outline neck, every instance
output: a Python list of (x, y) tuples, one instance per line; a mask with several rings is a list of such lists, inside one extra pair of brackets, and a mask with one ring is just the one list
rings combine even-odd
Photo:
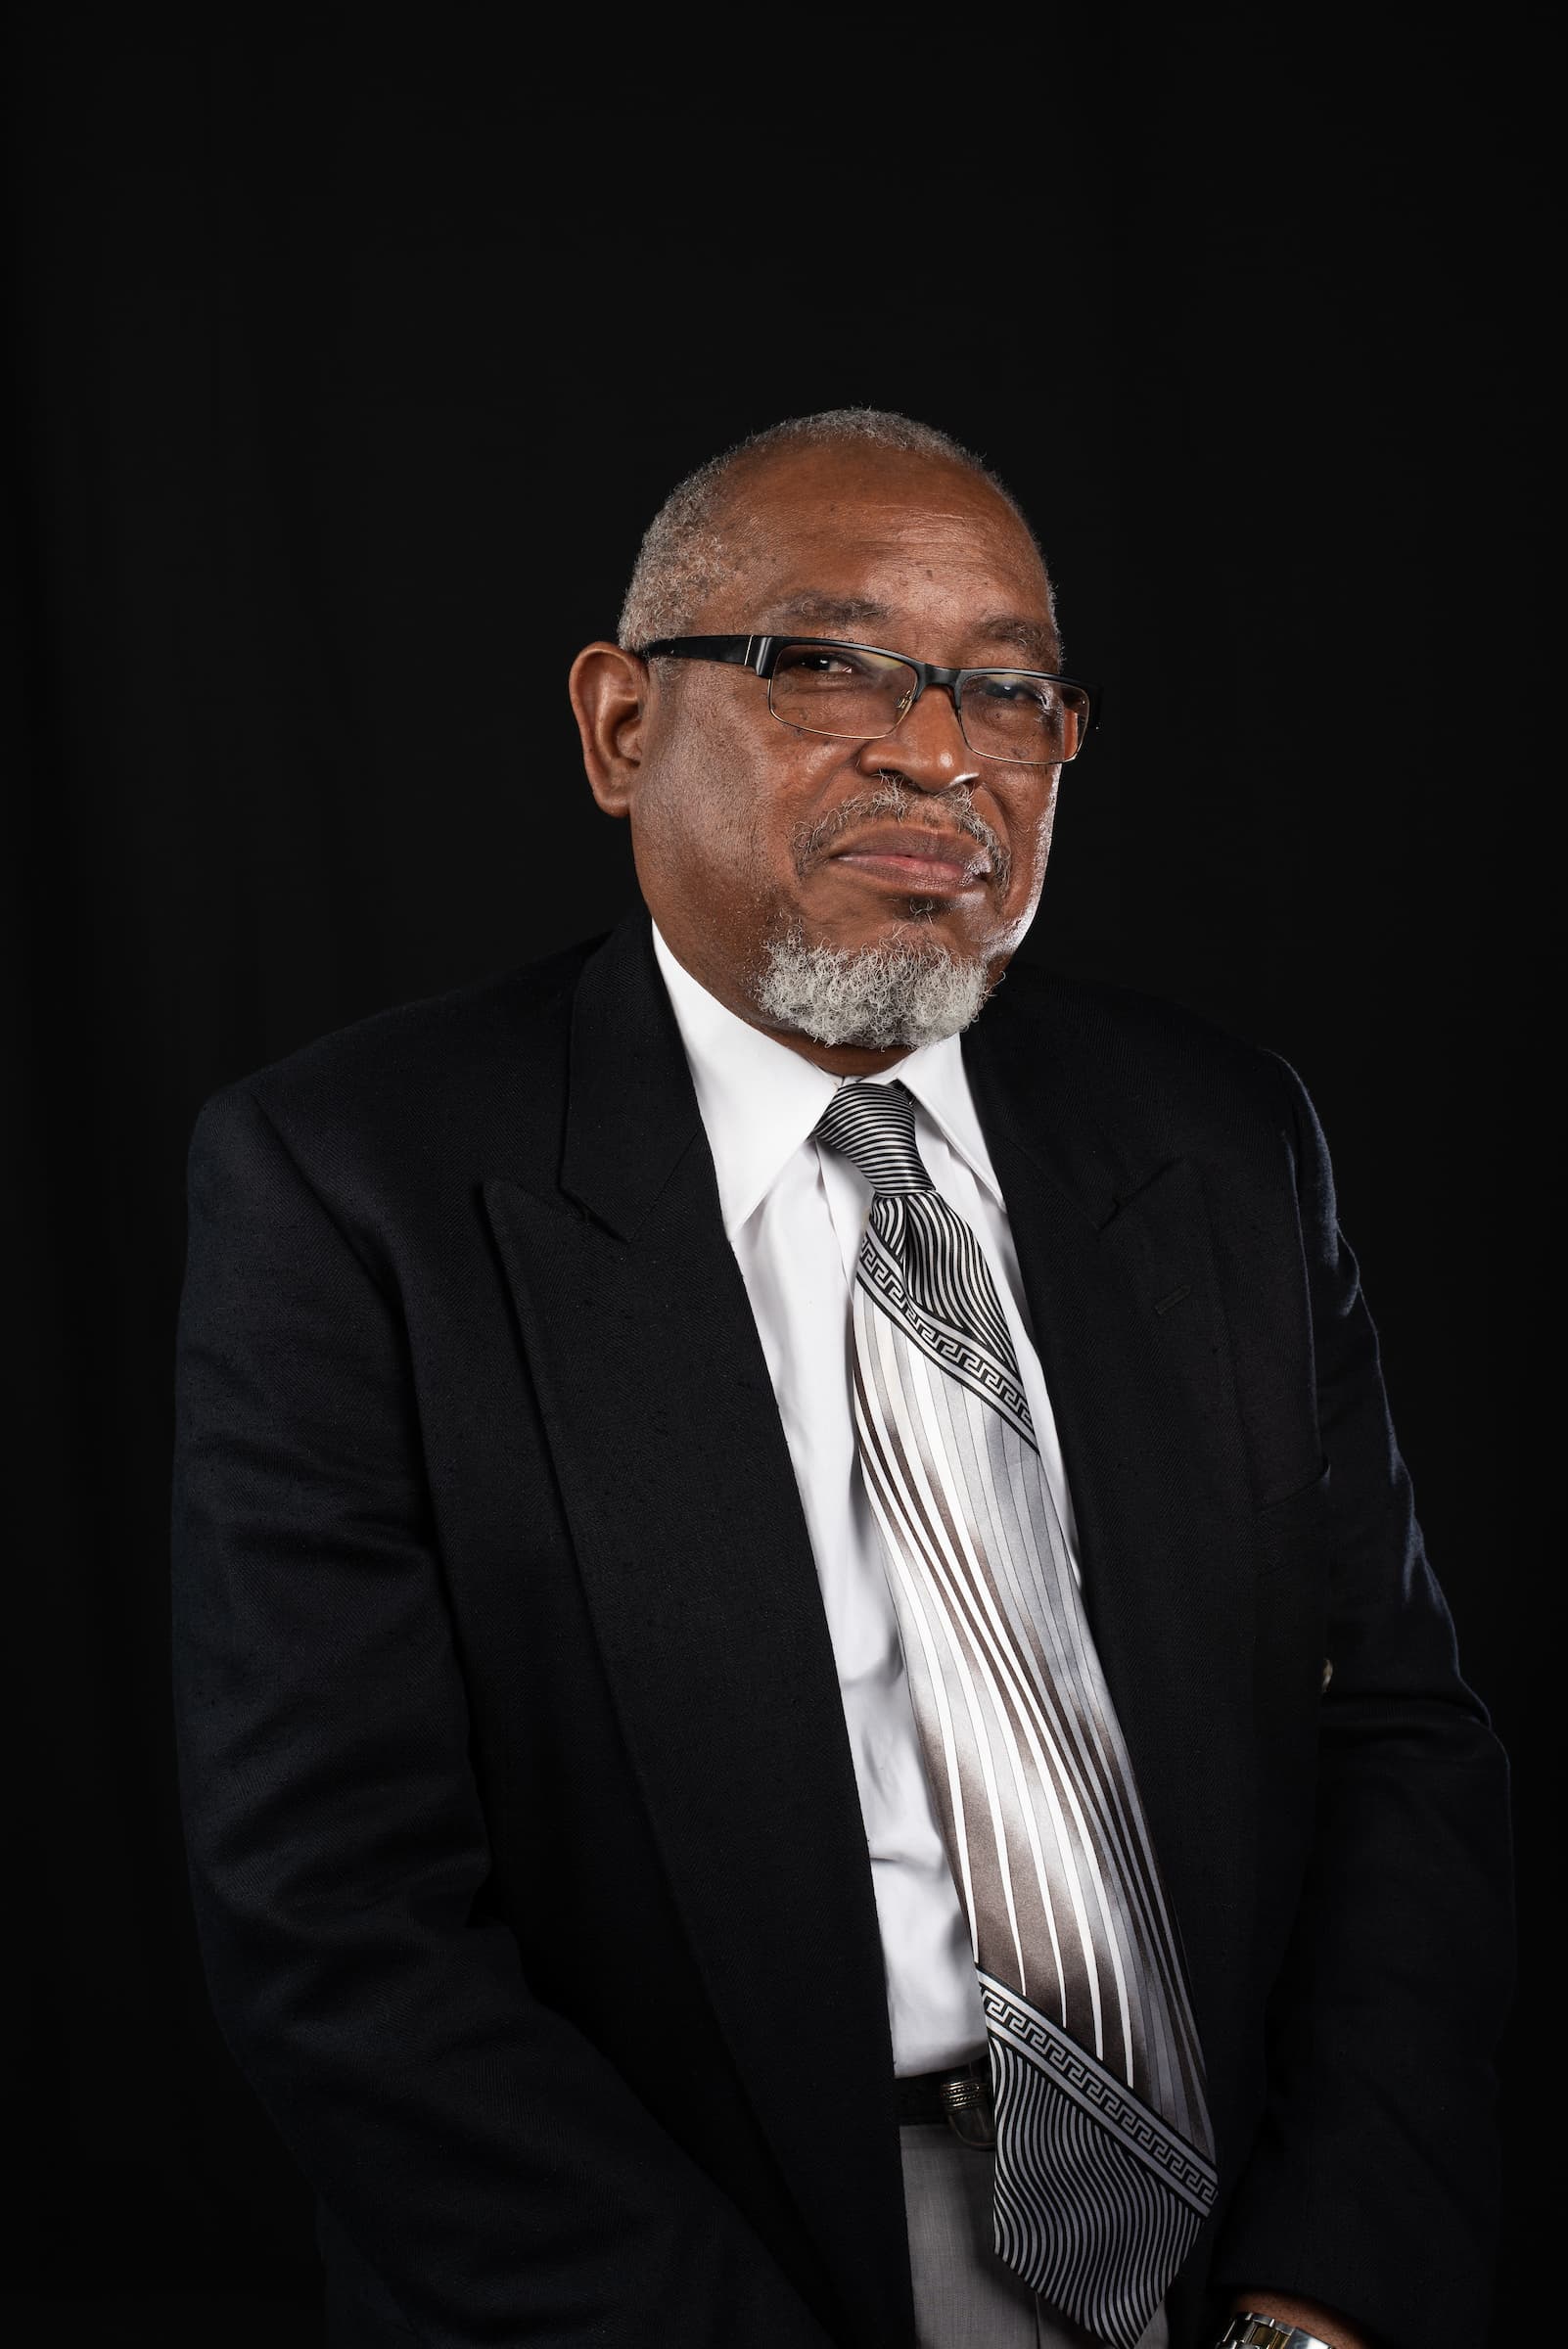
[(849, 1044), (827, 1045), (797, 1032), (766, 1025), (753, 1013), (739, 1007), (734, 1007), (749, 1024), (827, 1072), (839, 1076), (854, 1077), (879, 1074), (908, 1057), (909, 1046), (876, 1049)]

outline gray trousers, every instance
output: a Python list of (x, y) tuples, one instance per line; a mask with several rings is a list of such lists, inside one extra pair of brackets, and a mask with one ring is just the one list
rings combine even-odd
[[(1091, 2336), (1067, 2320), (1052, 2315), (997, 2258), (992, 2246), (992, 2202), (994, 2154), (965, 2147), (944, 2121), (929, 2126), (904, 2125), (900, 2138), (919, 2349), (1096, 2349)], [(1168, 2326), (1161, 2310), (1143, 2335), (1138, 2349), (1168, 2349)]]

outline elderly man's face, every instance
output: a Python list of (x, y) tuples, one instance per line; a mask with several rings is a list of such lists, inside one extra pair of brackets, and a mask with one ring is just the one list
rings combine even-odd
[[(707, 664), (660, 663), (652, 674), (606, 648), (589, 648), (574, 675), (590, 772), (601, 805), (630, 817), (638, 881), (674, 954), (718, 998), (759, 1026), (755, 992), (768, 939), (792, 931), (807, 944), (853, 950), (900, 939), (934, 942), (998, 977), (1033, 918), (1044, 875), (1058, 770), (979, 759), (964, 742), (948, 693), (929, 688), (893, 733), (865, 743), (817, 736), (782, 724), (768, 713), (766, 684), (748, 670)], [(777, 456), (741, 485), (744, 568), (692, 615), (687, 632), (839, 635), (944, 665), (1057, 666), (1046, 581), (1030, 536), (1003, 501), (965, 468), (881, 449), (833, 447)], [(811, 1046), (785, 1036), (829, 1067), (873, 1066), (895, 1056)]]

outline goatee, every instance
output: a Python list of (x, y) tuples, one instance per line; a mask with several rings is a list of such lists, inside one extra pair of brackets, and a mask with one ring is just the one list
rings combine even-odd
[(757, 1006), (769, 1024), (797, 1032), (823, 1045), (850, 1045), (869, 1049), (913, 1049), (961, 1032), (975, 1020), (992, 990), (985, 962), (954, 956), (935, 939), (899, 938), (855, 950), (808, 944), (799, 925), (767, 940), (765, 965), (756, 990)]

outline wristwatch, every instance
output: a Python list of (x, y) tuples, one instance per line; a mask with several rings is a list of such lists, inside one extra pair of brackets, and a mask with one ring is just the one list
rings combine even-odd
[(1215, 2349), (1330, 2349), (1319, 2337), (1287, 2322), (1249, 2312), (1242, 2312), (1232, 2317)]

